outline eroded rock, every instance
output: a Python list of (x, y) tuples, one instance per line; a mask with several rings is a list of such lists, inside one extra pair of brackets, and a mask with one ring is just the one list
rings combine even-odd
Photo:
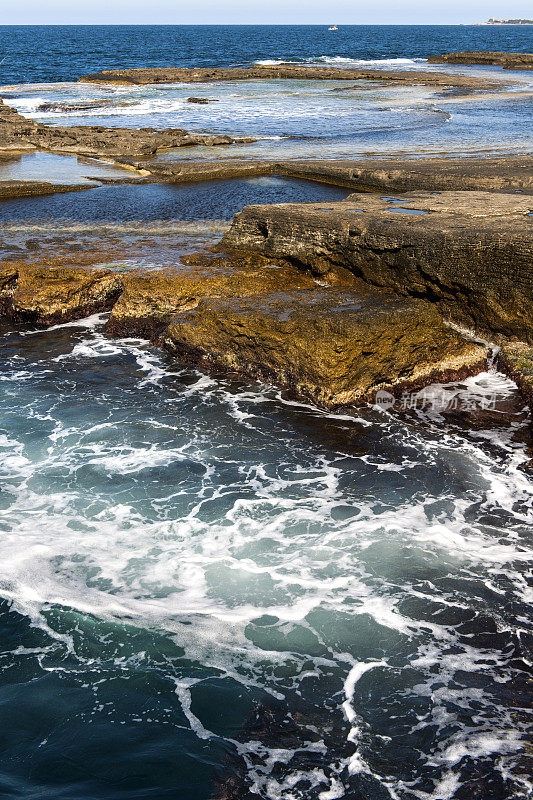
[(49, 195), (55, 193), (63, 193), (91, 188), (92, 184), (53, 184), (48, 182), (27, 180), (26, 181), (8, 180), (0, 180), (0, 200), (4, 200), (29, 197)]
[(205, 83), (219, 81), (229, 81), (267, 79), (331, 80), (335, 81), (352, 80), (369, 80), (390, 83), (415, 85), (419, 84), (440, 87), (457, 87), (467, 90), (487, 90), (501, 87), (501, 82), (477, 77), (419, 70), (415, 70), (343, 69), (332, 67), (318, 67), (306, 65), (279, 64), (277, 65), (256, 65), (252, 67), (154, 68), (136, 68), (117, 70), (106, 70), (81, 77), (78, 82), (87, 83), (121, 85), (145, 85), (165, 83)]
[(508, 342), (501, 349), (498, 355), (498, 366), (515, 381), (519, 387), (524, 397), (529, 401), (533, 400), (533, 346), (524, 342)]
[(46, 325), (82, 318), (91, 314), (109, 310), (116, 300), (122, 289), (121, 276), (108, 270), (100, 269), (84, 269), (73, 267), (38, 267), (23, 265), (17, 266), (3, 268), (12, 274), (7, 289), (9, 293), (4, 302), (4, 310), (14, 321), (28, 321)]
[(502, 66), (505, 69), (513, 69), (526, 70), (533, 69), (533, 54), (529, 53), (514, 53), (494, 51), (461, 51), (447, 54), (440, 56), (433, 56), (427, 59), (429, 63), (475, 64)]
[(372, 399), (379, 388), (397, 392), (405, 388), (416, 389), (436, 380), (452, 380), (480, 371), (486, 365), (486, 353), (484, 348), (463, 339), (444, 324), (434, 307), (422, 301), (411, 301), (361, 287), (357, 293), (339, 288), (305, 289), (239, 298), (201, 300), (194, 309), (177, 314), (161, 338), (166, 348), (193, 363), (240, 373), (287, 388), (297, 395), (327, 407), (356, 403)]
[(177, 313), (195, 308), (202, 299), (233, 298), (267, 294), (285, 286), (293, 290), (316, 288), (316, 283), (312, 277), (287, 264), (275, 263), (259, 256), (221, 257), (195, 255), (183, 258), (183, 264), (171, 271), (124, 275), (123, 281), (124, 291), (113, 308), (107, 327), (109, 333), (123, 335), (141, 335), (155, 341)]
[(426, 298), (436, 304), (443, 315), (466, 327), (473, 328), (493, 339), (511, 337), (533, 342), (533, 199), (528, 197), (477, 192), (444, 192), (439, 194), (417, 193), (388, 199), (366, 194), (355, 194), (340, 202), (326, 203), (249, 206), (235, 217), (230, 230), (223, 239), (224, 246), (258, 252), (268, 257), (288, 258), (311, 269), (317, 274), (325, 274), (339, 267), (350, 269), (368, 283), (393, 289), (397, 293)]
[(0, 150), (24, 151), (33, 149), (50, 150), (57, 153), (95, 157), (151, 157), (161, 150), (181, 147), (226, 145), (238, 143), (243, 139), (226, 135), (215, 135), (204, 133), (194, 134), (179, 128), (160, 130), (153, 128), (130, 129), (132, 128), (93, 126), (50, 126), (25, 118), (14, 109), (6, 105), (0, 99)]

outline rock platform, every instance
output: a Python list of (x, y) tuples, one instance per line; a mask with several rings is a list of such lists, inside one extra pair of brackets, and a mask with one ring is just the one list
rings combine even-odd
[(461, 51), (428, 58), (428, 63), (433, 63), (442, 64), (446, 63), (457, 64), (475, 64), (500, 66), (505, 69), (518, 70), (526, 70), (533, 69), (533, 53), (514, 53), (494, 51)]
[(425, 85), (434, 87), (455, 88), (472, 91), (501, 89), (502, 83), (495, 80), (463, 75), (451, 75), (450, 73), (419, 70), (348, 69), (329, 67), (288, 64), (256, 65), (251, 67), (155, 68), (139, 68), (112, 70), (105, 70), (78, 78), (79, 82), (86, 83), (117, 85), (144, 85), (182, 83), (197, 83), (226, 82), (263, 79), (290, 80), (374, 81), (391, 84)]
[(510, 337), (533, 342), (533, 198), (519, 195), (491, 194), (483, 192), (421, 192), (387, 197), (365, 194), (352, 194), (343, 202), (249, 206), (236, 216), (222, 243), (223, 247), (259, 253), (267, 257), (285, 258), (320, 275), (347, 269), (370, 285), (385, 287), (400, 295), (423, 298), (433, 303), (445, 318), (497, 341)]
[(35, 150), (43, 150), (66, 155), (77, 155), (95, 158), (144, 157), (152, 157), (162, 150), (184, 147), (205, 146), (215, 146), (254, 142), (252, 137), (234, 137), (226, 135), (202, 134), (191, 133), (181, 128), (158, 130), (151, 128), (134, 129), (130, 128), (94, 126), (50, 126), (26, 118), (0, 100), (0, 151), (4, 153), (17, 153)]
[(296, 396), (328, 408), (371, 400), (380, 388), (393, 392), (418, 389), (436, 380), (452, 380), (480, 371), (486, 364), (486, 348), (464, 338), (444, 324), (436, 308), (426, 301), (402, 298), (389, 291), (375, 289), (347, 275), (345, 280), (319, 281), (286, 262), (255, 257), (213, 256), (193, 257), (168, 273), (122, 274), (109, 270), (74, 267), (34, 267), (12, 264), (0, 270), (0, 310), (14, 321), (46, 325), (78, 319), (94, 312), (112, 310), (107, 329), (110, 335), (145, 336), (190, 363), (269, 381), (291, 391)]

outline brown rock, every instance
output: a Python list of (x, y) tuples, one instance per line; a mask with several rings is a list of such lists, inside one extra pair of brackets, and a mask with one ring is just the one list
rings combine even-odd
[(530, 401), (533, 400), (533, 347), (525, 342), (509, 342), (504, 344), (498, 355), (498, 366), (516, 382), (525, 398)]
[(410, 301), (361, 287), (357, 293), (340, 289), (306, 289), (233, 299), (203, 300), (193, 309), (177, 315), (161, 337), (165, 347), (182, 358), (206, 367), (220, 368), (267, 381), (289, 389), (298, 396), (327, 407), (356, 403), (372, 399), (379, 388), (398, 393), (403, 389), (417, 389), (436, 380), (456, 379), (481, 370), (486, 366), (486, 349), (466, 341), (442, 324), (441, 318), (432, 306), (422, 301)]
[(99, 269), (92, 270), (66, 267), (33, 267), (24, 265), (18, 268), (18, 280), (9, 300), (6, 311), (15, 321), (28, 321), (46, 325), (82, 318), (91, 314), (109, 310), (122, 290), (121, 276), (107, 270)]
[(438, 194), (418, 193), (398, 197), (395, 202), (368, 194), (352, 195), (343, 202), (249, 206), (235, 216), (230, 230), (223, 239), (223, 246), (257, 252), (265, 256), (290, 259), (322, 275), (339, 267), (348, 269), (371, 284), (387, 287), (399, 293), (428, 299), (435, 303), (444, 316), (497, 340), (510, 337), (533, 341), (533, 202), (531, 197), (475, 192), (445, 192)]
[(462, 51), (428, 58), (428, 63), (478, 64), (502, 66), (505, 69), (515, 69), (526, 70), (533, 69), (533, 54), (529, 53), (515, 53), (492, 51)]
[(155, 341), (176, 314), (196, 307), (202, 298), (231, 298), (270, 293), (281, 287), (289, 287), (293, 289), (316, 288), (316, 283), (312, 277), (287, 264), (276, 263), (257, 255), (236, 258), (194, 255), (184, 258), (182, 265), (171, 272), (132, 273), (123, 277), (124, 291), (113, 308), (107, 327), (109, 333), (121, 335), (141, 335)]
[(476, 77), (418, 70), (400, 71), (372, 69), (343, 69), (328, 67), (315, 67), (306, 65), (281, 64), (277, 65), (256, 65), (252, 67), (219, 68), (215, 67), (195, 68), (139, 68), (119, 70), (108, 70), (81, 77), (78, 82), (117, 85), (146, 85), (164, 83), (204, 83), (208, 82), (265, 79), (330, 80), (338, 81), (347, 80), (373, 80), (378, 82), (445, 87), (456, 87), (468, 90), (487, 90), (501, 87), (501, 82)]
[(0, 100), (0, 150), (9, 151), (19, 151), (35, 149), (48, 150), (63, 154), (72, 154), (93, 157), (139, 157), (146, 158), (156, 155), (158, 151), (178, 147), (227, 145), (244, 140), (226, 135), (192, 134), (180, 128), (157, 130), (153, 128), (132, 129), (128, 128), (109, 128), (101, 126), (74, 126), (66, 127), (45, 125), (25, 118)]
[(272, 166), (272, 171), (278, 174), (325, 182), (353, 188), (358, 191), (379, 192), (441, 191), (476, 190), (503, 192), (518, 191), (533, 194), (533, 160), (530, 155), (486, 158), (418, 158), (413, 160), (382, 158), (352, 160), (316, 161), (308, 160), (280, 162)]
[(0, 200), (49, 195), (55, 193), (64, 193), (74, 191), (78, 191), (91, 188), (91, 184), (75, 184), (77, 185), (55, 184), (38, 181), (32, 181), (0, 180)]
[(14, 266), (9, 265), (5, 266), (0, 266), (0, 315), (6, 314), (11, 307), (12, 296), (15, 290), (18, 276), (18, 269)]

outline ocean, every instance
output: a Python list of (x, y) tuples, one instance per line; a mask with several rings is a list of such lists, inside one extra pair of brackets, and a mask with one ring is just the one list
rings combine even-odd
[[(138, 338), (106, 338), (102, 314), (45, 330), (0, 322), (0, 797), (4, 800), (253, 800), (519, 800), (531, 797), (531, 757), (523, 745), (531, 725), (531, 538), (533, 507), (530, 418), (513, 382), (493, 368), (464, 382), (432, 387), (441, 402), (385, 412), (370, 406), (328, 413), (268, 386), (194, 369)], [(474, 103), (452, 94), (436, 96), (426, 87), (340, 91), (336, 81), (318, 90), (308, 82), (108, 90), (72, 83), (85, 73), (111, 67), (225, 65), (282, 60), (419, 69), (429, 54), (464, 49), (533, 51), (533, 28), (352, 26), (333, 33), (319, 27), (27, 27), (0, 27), (0, 93), (6, 102), (50, 124), (150, 125), (251, 133), (264, 138), (242, 147), (243, 157), (403, 153), (524, 152), (531, 147), (531, 102), (521, 98)], [(114, 269), (159, 269), (219, 240), (235, 213), (248, 203), (332, 201), (350, 193), (338, 187), (272, 177), (182, 185), (96, 186), (83, 192), (0, 202), (0, 247), (3, 260), (31, 260), (34, 254), (106, 249), (105, 264)], [(84, 182), (97, 165), (41, 153), (0, 166), (0, 177), (45, 176)], [(68, 110), (69, 102), (109, 97), (109, 105), (85, 112)], [(199, 92), (220, 102), (196, 108), (184, 100)], [(464, 73), (502, 76), (494, 67), (463, 68)], [(199, 149), (163, 157), (197, 158)], [(533, 80), (524, 73), (506, 73), (504, 79)], [(60, 104), (57, 111), (38, 110), (46, 101)]]

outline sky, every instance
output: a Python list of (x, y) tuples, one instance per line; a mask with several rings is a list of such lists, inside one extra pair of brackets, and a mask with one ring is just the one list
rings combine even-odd
[(454, 24), (484, 21), (490, 17), (533, 17), (532, 0), (442, 0), (436, 3), (429, 0), (382, 0), (378, 3), (372, 3), (342, 0), (251, 0), (139, 0), (15, 0), (0, 0), (3, 7), (0, 17), (0, 24), (268, 24), (402, 24)]

